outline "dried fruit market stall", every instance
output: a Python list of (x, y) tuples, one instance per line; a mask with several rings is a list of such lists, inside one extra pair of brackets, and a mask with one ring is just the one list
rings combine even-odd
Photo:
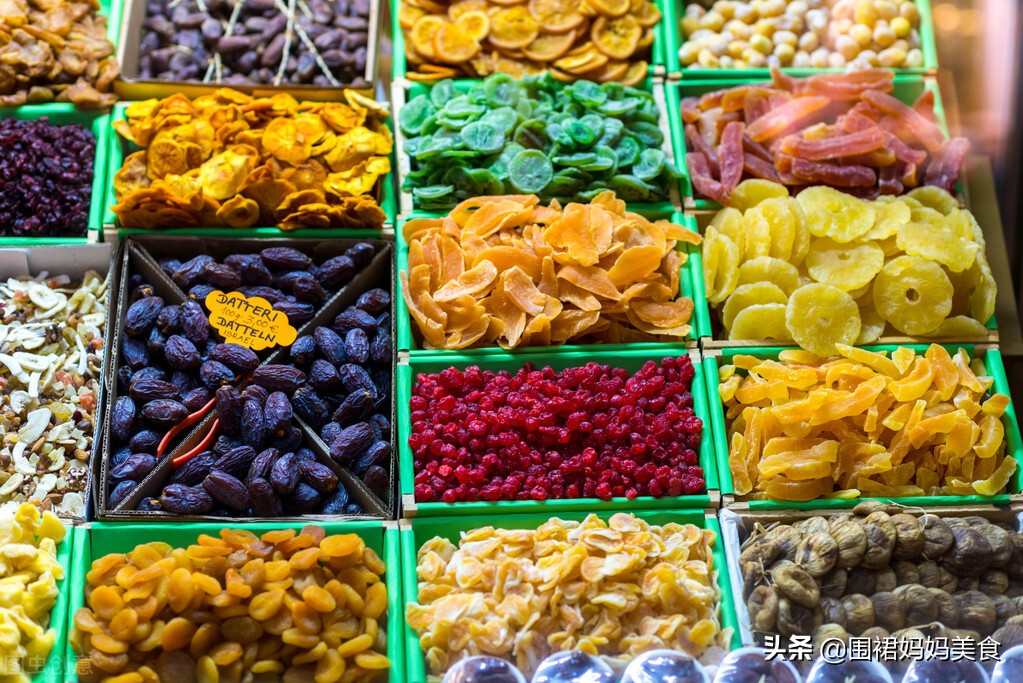
[[(927, 0), (122, 0), (112, 3), (0, 1), (0, 671), (0, 680), (57, 683), (847, 683), (1002, 682), (1023, 665), (1009, 650), (1023, 642), (1023, 443), (1003, 341), (1017, 325), (998, 214), (968, 169), (971, 141), (956, 127), (954, 91), (939, 86), (932, 6)], [(952, 658), (951, 644), (978, 656)]]

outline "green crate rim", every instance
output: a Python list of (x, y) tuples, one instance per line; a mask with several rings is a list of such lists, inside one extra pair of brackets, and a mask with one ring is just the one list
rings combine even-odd
[[(509, 351), (496, 347), (473, 348), (460, 350), (458, 354), (479, 358), (538, 353), (587, 353), (594, 350), (605, 351), (623, 351), (640, 348), (654, 351), (666, 348), (677, 348), (680, 352), (687, 348), (694, 348), (696, 341), (710, 331), (709, 308), (706, 302), (702, 276), (702, 264), (699, 247), (695, 245), (681, 244), (688, 255), (687, 262), (681, 265), (680, 294), (694, 300), (694, 309), (691, 320), (691, 330), (683, 342), (651, 342), (612, 344), (572, 344), (544, 347), (524, 347)], [(413, 322), (404, 298), (401, 294), (401, 282), (396, 280), (394, 294), (396, 341), (398, 351), (408, 351), (412, 358), (448, 357), (452, 352), (448, 350), (430, 350), (418, 348), (413, 329)], [(405, 223), (415, 218), (443, 217), (445, 212), (415, 212), (399, 222), (395, 229), (396, 252), (395, 273), (408, 272), (408, 246), (401, 233)], [(696, 220), (675, 210), (670, 204), (662, 203), (641, 208), (638, 212), (650, 218), (668, 218), (696, 232)]]
[[(698, 461), (704, 472), (705, 492), (701, 494), (657, 498), (645, 496), (630, 500), (620, 497), (605, 501), (595, 498), (561, 499), (543, 501), (462, 502), (453, 504), (438, 502), (416, 503), (418, 517), (508, 514), (521, 512), (556, 514), (592, 511), (612, 512), (618, 510), (707, 508), (712, 504), (709, 492), (719, 490), (719, 475), (716, 464), (712, 428), (712, 410), (702, 389), (704, 385), (703, 369), (697, 359), (693, 359), (695, 375), (692, 382), (693, 410), (703, 423)], [(399, 365), (396, 370), (399, 480), (401, 496), (414, 496), (414, 462), (408, 439), (411, 429), (409, 404), (417, 365), (428, 362), (432, 367), (428, 371), (434, 372), (442, 366), (464, 367), (477, 364), (487, 369), (487, 359), (451, 353), (445, 356), (411, 359), (410, 364)], [(541, 368), (552, 360), (565, 362), (565, 367), (572, 367), (591, 362), (603, 363), (622, 368), (621, 360), (636, 364), (671, 356), (688, 355), (684, 349), (679, 353), (664, 347), (656, 350), (635, 348), (626, 350), (507, 355), (501, 359), (512, 364), (530, 362)]]
[[(865, 497), (845, 500), (821, 498), (806, 502), (757, 500), (748, 500), (749, 510), (811, 510), (851, 508), (864, 500), (880, 500), (910, 507), (954, 506), (984, 504), (1006, 506), (1010, 501), (1010, 494), (1019, 493), (1023, 487), (1023, 445), (1018, 417), (1015, 411), (1000, 352), (996, 349), (980, 349), (988, 376), (994, 378), (993, 391), (1010, 396), (1010, 403), (1003, 416), (1008, 455), (1015, 457), (1020, 464), (1007, 486), (1008, 493), (991, 496), (972, 495), (968, 496), (920, 496), (893, 498)], [(734, 495), (734, 486), (728, 462), (729, 451), (723, 404), (718, 396), (718, 357), (710, 356), (704, 358), (704, 374), (713, 423), (714, 447), (718, 465), (718, 474), (723, 495)], [(726, 359), (736, 355), (748, 355), (776, 359), (779, 353), (792, 347), (765, 346), (722, 349), (720, 358)], [(929, 344), (898, 345), (884, 344), (859, 347), (871, 351), (893, 351), (902, 345), (919, 353), (925, 352)], [(961, 347), (974, 359), (978, 351), (974, 344), (942, 344), (952, 355)]]
[[(666, 55), (668, 51), (669, 31), (667, 25), (667, 14), (665, 3), (671, 0), (651, 0), (663, 14), (661, 20), (655, 28), (655, 35), (651, 50), (651, 59), (648, 69), (648, 76), (663, 76), (666, 71)], [(401, 0), (394, 0), (391, 6), (392, 54), (392, 80), (396, 82), (406, 78), (408, 73), (405, 50), (404, 31), (400, 24), (400, 16)], [(482, 79), (458, 79), (458, 81), (474, 81)]]
[[(387, 567), (385, 578), (388, 592), (387, 639), (388, 656), (390, 660), (389, 681), (405, 681), (404, 638), (404, 600), (402, 592), (401, 569), (402, 564), (399, 546), (398, 529), (393, 523), (366, 520), (357, 521), (318, 523), (329, 534), (355, 533), (379, 546), (381, 558)], [(86, 577), (92, 562), (92, 534), (96, 532), (122, 537), (126, 546), (166, 537), (168, 529), (183, 533), (194, 532), (195, 538), (204, 533), (216, 537), (222, 529), (231, 527), (216, 523), (182, 523), (171, 525), (156, 523), (136, 523), (132, 524), (93, 522), (90, 527), (76, 527), (77, 538), (71, 576), (70, 607), (67, 613), (66, 633), (70, 634), (73, 624), (74, 613), (83, 606)], [(252, 522), (239, 527), (257, 534), (276, 529), (291, 528), (300, 529), (305, 525), (300, 522)], [(68, 639), (65, 652), (68, 664), (65, 677), (51, 682), (78, 681), (74, 664), (78, 658)], [(379, 538), (369, 537), (378, 534)]]
[[(740, 646), (738, 623), (731, 588), (720, 526), (715, 516), (696, 509), (674, 510), (666, 509), (633, 511), (636, 517), (662, 525), (669, 521), (683, 524), (687, 523), (715, 531), (716, 537), (712, 552), (714, 567), (717, 572), (717, 581), (721, 594), (719, 618), (722, 629), (732, 628), (731, 650)], [(420, 544), (416, 541), (417, 529), (426, 528), (425, 534), (451, 535), (438, 526), (454, 523), (456, 531), (466, 530), (488, 526), (504, 527), (492, 519), (482, 516), (472, 516), (450, 521), (439, 518), (413, 520), (410, 525), (403, 525), (399, 532), (402, 558), (402, 585), (407, 605), (418, 600), (417, 559)], [(407, 683), (426, 683), (427, 678), (425, 659), (415, 632), (403, 621)], [(548, 520), (542, 513), (504, 517), (501, 521), (511, 524), (511, 528), (534, 528)], [(581, 520), (587, 513), (578, 512), (564, 515), (562, 519)], [(606, 520), (614, 511), (595, 512), (601, 518)]]
[[(112, 181), (124, 162), (126, 141), (122, 141), (120, 134), (113, 129), (113, 123), (126, 118), (125, 112), (130, 103), (118, 102), (112, 111), (108, 125), (105, 180), (109, 180), (103, 191), (103, 208), (98, 229), (110, 228), (115, 229), (120, 237), (136, 234), (184, 235), (217, 238), (321, 238), (325, 239), (342, 238), (379, 238), (389, 225), (393, 227), (397, 213), (397, 200), (394, 181), (396, 173), (396, 148), (390, 156), (392, 170), (379, 180), (381, 191), (380, 206), (386, 217), (384, 230), (336, 228), (302, 228), (289, 231), (276, 227), (218, 228), (130, 229), (120, 227), (111, 209), (117, 202)], [(393, 133), (394, 111), (386, 120)]]
[[(673, 29), (665, 32), (669, 39), (665, 46), (666, 68), (669, 77), (673, 79), (691, 79), (695, 80), (718, 79), (727, 79), (737, 83), (753, 81), (769, 77), (770, 72), (768, 68), (730, 69), (694, 69), (682, 67), (679, 57), (679, 51), (684, 42), (681, 30), (681, 20), (684, 15), (684, 6), (691, 3), (686, 0), (664, 0), (664, 8), (668, 12), (662, 22)], [(932, 75), (939, 68), (932, 11), (930, 0), (915, 0), (920, 16), (919, 32), (923, 57), (923, 67), (908, 69), (893, 69), (895, 73), (901, 75)], [(822, 73), (845, 73), (845, 68), (827, 68), (823, 69), (790, 67), (782, 69), (785, 73), (798, 77), (804, 77)]]
[(0, 246), (31, 246), (73, 244), (84, 244), (88, 242), (90, 233), (101, 229), (105, 199), (108, 161), (107, 157), (110, 132), (110, 115), (102, 110), (82, 110), (69, 103), (49, 103), (51, 104), (27, 105), (15, 108), (0, 108), (0, 118), (14, 118), (22, 120), (37, 120), (44, 116), (49, 117), (51, 123), (57, 125), (77, 123), (89, 129), (95, 137), (95, 153), (93, 169), (94, 174), (90, 191), (90, 205), (87, 222), (81, 236), (53, 237), (0, 237)]

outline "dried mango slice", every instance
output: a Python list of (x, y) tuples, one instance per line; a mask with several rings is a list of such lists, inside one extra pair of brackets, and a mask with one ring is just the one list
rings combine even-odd
[(617, 258), (613, 267), (608, 271), (608, 275), (612, 282), (619, 288), (642, 280), (657, 270), (660, 266), (662, 259), (661, 249), (653, 245), (632, 247), (627, 249)]
[(636, 316), (643, 321), (658, 328), (674, 328), (686, 325), (690, 320), (693, 310), (693, 302), (689, 299), (681, 299), (673, 301), (660, 303), (661, 302), (634, 301), (631, 307), (631, 311), (635, 312)]
[(771, 339), (783, 342), (792, 341), (792, 334), (786, 322), (786, 306), (782, 303), (766, 303), (749, 305), (736, 314), (729, 332), (729, 340), (744, 340)]
[(917, 256), (900, 256), (887, 263), (881, 270), (874, 282), (873, 291), (874, 304), (880, 316), (901, 332), (911, 335), (920, 335), (936, 328), (951, 311), (953, 288), (949, 278), (938, 264)]
[(763, 256), (746, 261), (739, 266), (737, 285), (761, 282), (768, 282), (776, 284), (788, 297), (800, 286), (799, 270), (795, 266), (786, 261), (767, 256)]
[(621, 294), (605, 271), (601, 268), (570, 265), (564, 265), (558, 271), (557, 276), (575, 286), (605, 299), (616, 301), (621, 298)]
[(819, 283), (812, 283), (796, 289), (789, 298), (786, 308), (786, 323), (793, 338), (802, 347), (818, 355), (825, 356), (835, 354), (835, 344), (853, 344), (860, 333), (861, 324), (858, 306), (849, 294), (835, 287)]
[(756, 282), (738, 286), (728, 298), (721, 310), (722, 323), (727, 331), (732, 328), (735, 317), (743, 310), (751, 305), (762, 304), (787, 304), (787, 296), (778, 286), (770, 282)]
[(806, 189), (799, 193), (796, 198), (804, 213), (810, 233), (818, 237), (829, 237), (837, 242), (848, 242), (864, 235), (873, 227), (877, 215), (873, 206), (854, 197), (827, 186), (814, 186)]
[(488, 290), (494, 283), (498, 276), (497, 270), (491, 262), (483, 261), (477, 266), (462, 273), (458, 279), (446, 283), (438, 289), (433, 298), (439, 302), (451, 301), (458, 297), (469, 294), (476, 294)]
[(846, 291), (854, 290), (869, 285), (884, 265), (884, 253), (877, 243), (872, 241), (860, 243), (841, 243), (825, 238), (815, 241), (811, 246), (805, 261), (808, 272), (817, 281), (834, 286)]
[(590, 35), (594, 45), (604, 54), (613, 59), (626, 60), (630, 58), (636, 50), (640, 39), (643, 34), (643, 28), (633, 16), (629, 14), (615, 18), (609, 19), (605, 16), (598, 17), (592, 25)]
[(523, 311), (532, 316), (538, 316), (544, 312), (547, 302), (547, 298), (536, 286), (532, 279), (522, 270), (516, 266), (503, 273), (503, 287), (508, 299)]
[(517, 50), (527, 47), (539, 34), (540, 27), (537, 21), (526, 6), (518, 5), (499, 10), (491, 16), (491, 29), (489, 39), (490, 43), (496, 47), (507, 50)]
[(974, 490), (979, 494), (989, 496), (998, 494), (1007, 486), (1009, 481), (1015, 473), (1018, 466), (1017, 461), (1012, 457), (1006, 457), (991, 476), (987, 479), (982, 481), (974, 481), (972, 485)]

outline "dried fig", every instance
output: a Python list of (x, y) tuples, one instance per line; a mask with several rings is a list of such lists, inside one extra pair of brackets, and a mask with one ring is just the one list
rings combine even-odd
[(779, 600), (777, 592), (773, 588), (766, 586), (758, 586), (753, 591), (747, 603), (747, 608), (749, 612), (751, 626), (754, 631), (769, 632), (773, 630), (777, 620)]
[(894, 528), (889, 519), (888, 524), (891, 528), (891, 534), (886, 533), (885, 529), (875, 524), (864, 524), (863, 528), (866, 536), (866, 549), (861, 566), (871, 569), (881, 569), (887, 567), (890, 563), (894, 546)]
[(784, 636), (801, 635), (811, 635), (816, 626), (816, 619), (813, 611), (786, 598), (781, 597), (778, 606), (777, 627), (779, 632)]
[(892, 567), (895, 573), (898, 586), (903, 586), (921, 583), (921, 577), (917, 566), (911, 561), (901, 560), (894, 563)]
[(855, 636), (874, 626), (875, 622), (874, 606), (871, 600), (862, 594), (850, 594), (841, 599), (846, 618), (846, 631)]
[(897, 577), (894, 570), (889, 567), (875, 572), (875, 589), (874, 593), (893, 591), (898, 585)]
[(1013, 532), (1010, 536), (1013, 548), (1005, 568), (1008, 575), (1013, 579), (1023, 579), (1023, 534)]
[(880, 639), (887, 638), (891, 635), (885, 628), (878, 626), (874, 626), (864, 631), (860, 635), (860, 637), (870, 639)]
[(862, 525), (850, 519), (846, 519), (833, 525), (830, 532), (838, 546), (838, 558), (837, 562), (839, 566), (848, 569), (858, 566), (861, 562), (865, 552), (867, 540)]
[(951, 549), (942, 558), (943, 565), (950, 571), (960, 577), (977, 577), (983, 574), (991, 564), (993, 557), (993, 549), (985, 536), (975, 528), (964, 526), (956, 526), (952, 531), (954, 542)]
[(953, 596), (959, 611), (959, 628), (974, 630), (983, 636), (990, 635), (994, 630), (997, 619), (997, 613), (993, 601), (986, 595), (978, 591), (972, 590), (958, 593)]
[(774, 585), (781, 595), (804, 607), (811, 608), (815, 607), (820, 599), (820, 589), (812, 576), (804, 569), (795, 565), (787, 565), (773, 568), (771, 574)]
[(980, 579), (977, 577), (958, 577), (956, 592), (960, 592), (980, 589)]
[(748, 596), (754, 588), (765, 583), (765, 577), (766, 575), (764, 567), (758, 563), (750, 562), (742, 566), (744, 593)]
[(820, 587), (821, 595), (836, 598), (841, 598), (847, 591), (847, 586), (848, 572), (844, 569), (840, 567), (836, 567), (820, 579)]
[(791, 525), (798, 532), (804, 536), (819, 532), (827, 533), (830, 528), (828, 520), (823, 517), (815, 516), (797, 522)]
[(765, 567), (769, 567), (782, 553), (782, 549), (777, 542), (767, 537), (762, 536), (749, 542), (743, 549), (740, 555), (740, 566), (744, 566), (747, 562), (756, 562), (761, 564)]
[(923, 530), (916, 516), (903, 513), (892, 515), (891, 520), (895, 527), (896, 533), (895, 546), (893, 552), (893, 558), (897, 560), (916, 560), (924, 550), (924, 541)]
[(873, 607), (875, 623), (891, 631), (898, 630), (906, 626), (906, 616), (905, 607), (899, 597), (889, 591), (875, 593), (870, 599)]
[(937, 619), (938, 607), (933, 594), (926, 588), (919, 584), (899, 586), (895, 593), (901, 599), (905, 609), (905, 619), (907, 625), (914, 626), (929, 624)]
[(832, 597), (823, 597), (820, 602), (823, 620), (825, 624), (834, 624), (845, 627), (846, 623), (845, 611), (840, 600)]
[(959, 612), (957, 604), (951, 594), (938, 588), (929, 588), (928, 590), (934, 598), (937, 611), (935, 621), (939, 622), (949, 628), (957, 628), (959, 623)]
[(943, 519), (932, 514), (924, 514), (918, 519), (924, 533), (924, 544), (923, 555), (926, 559), (939, 560), (951, 547), (954, 541), (951, 529)]
[(1009, 586), (1009, 580), (1007, 574), (1000, 570), (994, 570), (992, 569), (985, 572), (980, 578), (979, 590), (984, 593), (992, 597), (997, 594), (1004, 594)]
[(1013, 599), (1015, 605), (1018, 613), (1023, 614), (1023, 596), (1019, 596), (1014, 598)]
[(861, 516), (867, 516), (878, 511), (886, 511), (890, 508), (888, 505), (877, 500), (868, 500), (858, 503), (853, 509), (853, 514)]
[(871, 595), (875, 592), (876, 586), (876, 576), (874, 571), (863, 567), (854, 567), (848, 571), (846, 586), (846, 593), (857, 593), (865, 595)]
[(825, 575), (834, 567), (838, 557), (838, 545), (832, 536), (826, 532), (816, 531), (805, 536), (797, 548), (795, 562), (809, 573), (812, 577), (819, 577)]
[(993, 639), (1000, 644), (1003, 652), (1012, 647), (1023, 644), (1023, 625), (1015, 623), (1007, 623), (997, 630), (993, 635)]
[(1001, 594), (990, 596), (995, 606), (996, 612), (996, 626), (1004, 625), (1011, 617), (1016, 616), (1017, 612), (1015, 601)]
[(832, 623), (824, 623), (816, 628), (811, 639), (814, 656), (820, 656), (824, 643), (830, 641), (837, 640), (848, 643), (850, 636), (843, 626)]
[(939, 585), (941, 578), (940, 568), (936, 563), (930, 560), (925, 560), (915, 565), (919, 576), (918, 582), (922, 585), (928, 588), (936, 587)]
[(797, 547), (802, 538), (802, 534), (791, 526), (785, 525), (778, 525), (768, 530), (764, 538), (772, 540), (779, 545), (781, 551), (781, 555), (787, 559), (794, 560)]
[(1012, 556), (1014, 550), (1014, 546), (1012, 538), (1013, 534), (1001, 527), (994, 524), (987, 524), (974, 526), (973, 528), (987, 539), (992, 548), (992, 554), (991, 567), (1000, 568), (1007, 566)]
[(956, 576), (943, 567), (940, 567), (941, 577), (937, 587), (950, 593), (951, 594), (956, 592), (958, 588), (959, 580)]

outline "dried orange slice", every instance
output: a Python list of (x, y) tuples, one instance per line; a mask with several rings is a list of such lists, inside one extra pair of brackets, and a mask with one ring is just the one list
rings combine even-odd
[(626, 86), (634, 86), (639, 84), (646, 78), (648, 70), (648, 63), (644, 60), (630, 63), (627, 72), (617, 81)]
[(626, 75), (630, 67), (629, 63), (625, 61), (609, 61), (604, 67), (588, 75), (588, 78), (597, 82), (602, 83), (617, 81), (621, 81)]
[(433, 15), (426, 15), (417, 20), (408, 35), (409, 42), (416, 52), (428, 59), (435, 59), (434, 36), (446, 22), (441, 16)]
[(455, 21), (455, 25), (461, 29), (475, 40), (479, 41), (486, 37), (490, 30), (490, 19), (488, 15), (485, 11), (475, 10), (471, 10), (461, 14)]
[(426, 11), (408, 4), (402, 4), (399, 10), (399, 25), (406, 31), (412, 29), (418, 19), (426, 15)]
[(643, 29), (634, 17), (627, 14), (621, 17), (612, 19), (602, 16), (595, 20), (592, 26), (590, 36), (595, 46), (604, 54), (611, 58), (622, 60), (628, 59), (636, 50), (639, 41), (643, 34)]
[(495, 12), (491, 18), (491, 30), (489, 38), (491, 44), (501, 49), (508, 50), (516, 50), (526, 47), (539, 35), (539, 25), (537, 21), (525, 6), (515, 6)]
[(457, 64), (466, 62), (473, 58), (480, 50), (480, 46), (476, 39), (456, 24), (444, 23), (433, 37), (433, 45), (435, 58), (446, 63)]
[(630, 0), (586, 0), (586, 3), (599, 14), (608, 17), (620, 17), (625, 15), (629, 12), (630, 4)]
[(578, 3), (571, 0), (530, 0), (528, 7), (531, 13), (536, 19), (544, 31), (552, 33), (567, 33), (577, 28), (585, 21), (585, 17), (578, 10)]
[(472, 11), (480, 11), (487, 12), (491, 7), (490, 3), (485, 0), (459, 0), (448, 7), (447, 13), (449, 18), (453, 21), (457, 22), (458, 18), (463, 14)]
[(651, 28), (657, 25), (663, 16), (661, 12), (654, 3), (647, 0), (630, 0), (630, 14), (636, 18), (640, 25), (646, 28)]
[(645, 28), (636, 46), (637, 51), (649, 48), (652, 44), (655, 37), (655, 31), (651, 28)]
[(576, 33), (573, 29), (566, 33), (555, 33), (541, 34), (527, 46), (523, 50), (524, 56), (532, 61), (541, 62), (551, 62), (564, 56), (571, 49), (576, 37)]
[(591, 73), (605, 66), (608, 62), (608, 57), (590, 44), (583, 50), (578, 52), (574, 51), (555, 62), (554, 66), (566, 73), (575, 76)]

